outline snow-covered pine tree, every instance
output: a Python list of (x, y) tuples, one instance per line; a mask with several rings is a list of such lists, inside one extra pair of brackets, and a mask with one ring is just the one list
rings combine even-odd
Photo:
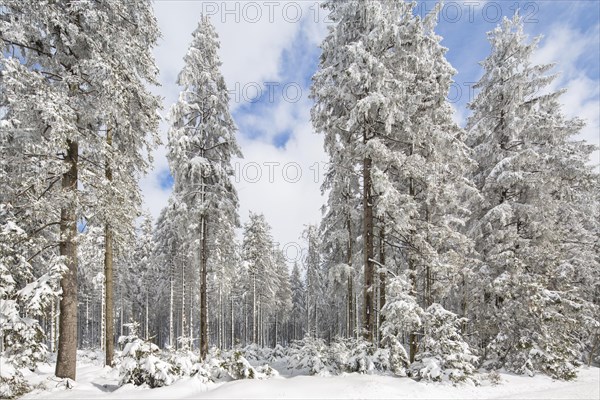
[(105, 342), (100, 344), (100, 339), (104, 337), (104, 314), (105, 307), (103, 262), (104, 258), (104, 229), (100, 226), (93, 226), (88, 223), (78, 237), (78, 289), (81, 294), (79, 305), (80, 322), (79, 337), (79, 346), (86, 348), (93, 348), (104, 349)]
[(593, 147), (575, 139), (583, 124), (579, 119), (567, 119), (561, 109), (559, 97), (564, 91), (553, 91), (548, 87), (556, 77), (548, 74), (553, 65), (533, 65), (531, 59), (539, 40), (527, 41), (522, 20), (517, 13), (512, 19), (506, 19), (488, 35), (492, 53), (482, 63), (484, 74), (476, 87), (480, 92), (470, 105), (473, 114), (468, 123), (469, 139), (479, 165), (474, 178), (484, 197), (470, 226), (482, 262), (477, 279), (481, 282), (474, 322), (479, 328), (487, 365), (494, 368), (503, 366), (512, 371), (531, 374), (542, 371), (561, 379), (573, 378), (580, 355), (581, 338), (586, 338), (585, 330), (598, 325), (597, 310), (586, 282), (598, 283), (597, 221), (590, 223), (598, 193), (598, 175), (588, 163)]
[(277, 290), (277, 281), (275, 271), (275, 264), (273, 248), (273, 242), (271, 234), (271, 227), (267, 222), (263, 214), (257, 214), (250, 212), (249, 217), (249, 221), (244, 225), (243, 240), (243, 258), (246, 263), (248, 271), (248, 282), (246, 282), (246, 291), (251, 298), (252, 306), (252, 333), (251, 337), (252, 343), (260, 344), (262, 340), (262, 325), (261, 316), (264, 317), (265, 311), (268, 314), (274, 302), (274, 297)]
[(235, 137), (236, 128), (229, 110), (229, 97), (223, 76), (219, 70), (221, 64), (217, 53), (219, 46), (218, 36), (208, 17), (202, 16), (197, 28), (193, 33), (192, 42), (184, 59), (185, 64), (176, 81), (182, 88), (178, 102), (172, 107), (170, 115), (171, 127), (169, 131), (168, 156), (174, 180), (174, 194), (186, 207), (186, 221), (193, 223), (193, 229), (185, 229), (190, 234), (184, 239), (190, 243), (199, 241), (198, 253), (200, 284), (200, 346), (202, 359), (206, 356), (208, 349), (207, 266), (210, 261), (210, 250), (218, 231), (224, 232), (220, 237), (233, 237), (235, 227), (239, 224), (237, 194), (232, 182), (233, 169), (231, 165), (232, 157), (242, 156)]
[[(19, 154), (31, 163), (43, 158), (45, 170), (37, 171), (43, 181), (50, 176), (49, 190), (60, 181), (59, 201), (54, 203), (55, 209), (60, 209), (59, 223), (61, 236), (58, 248), (68, 267), (61, 282), (62, 292), (60, 319), (60, 334), (56, 372), (58, 377), (75, 378), (75, 355), (77, 343), (77, 262), (76, 235), (80, 206), (97, 201), (101, 204), (111, 191), (99, 189), (108, 186), (97, 179), (104, 174), (108, 182), (122, 171), (128, 183), (118, 187), (129, 205), (138, 192), (136, 185), (137, 173), (147, 165), (142, 152), (152, 147), (154, 141), (146, 135), (157, 130), (158, 98), (150, 94), (146, 85), (155, 83), (156, 71), (150, 50), (159, 35), (149, 1), (140, 0), (123, 3), (94, 3), (63, 0), (39, 8), (37, 4), (6, 0), (1, 3), (4, 15), (1, 29), (3, 42), (8, 47), (3, 65), (10, 115), (9, 126), (28, 132), (33, 158), (21, 148)], [(124, 210), (120, 220), (116, 218), (111, 224), (126, 226), (132, 215)], [(103, 161), (100, 168), (94, 161), (95, 157), (120, 162), (116, 168)], [(112, 335), (107, 350), (107, 363), (112, 357)], [(112, 129), (119, 132), (110, 142)], [(54, 226), (55, 221), (45, 220), (45, 225)], [(99, 205), (95, 210), (103, 214), (104, 209)]]
[(140, 321), (141, 329), (140, 335), (147, 340), (151, 337), (150, 332), (150, 314), (155, 315), (153, 311), (154, 297), (154, 293), (159, 282), (159, 276), (156, 263), (153, 258), (154, 251), (153, 226), (153, 221), (151, 215), (145, 211), (136, 239), (136, 243), (133, 255), (132, 265), (135, 278), (130, 282), (132, 290), (128, 291), (132, 301), (134, 311), (133, 313), (135, 321)]
[[(215, 238), (210, 259), (211, 260), (208, 281), (208, 291), (213, 295), (209, 297), (209, 304), (215, 305), (212, 310), (209, 310), (209, 318), (213, 321), (212, 336), (218, 348), (226, 348), (228, 340), (227, 327), (231, 322), (231, 313), (233, 309), (231, 306), (232, 295), (235, 290), (234, 284), (238, 283), (238, 274), (241, 263), (240, 245), (231, 231), (224, 229), (216, 232), (219, 236)], [(233, 347), (233, 340), (230, 345)]]
[(300, 269), (297, 262), (295, 262), (290, 276), (290, 284), (292, 296), (291, 323), (292, 324), (291, 331), (291, 340), (299, 340), (306, 335), (306, 327), (304, 323), (306, 314), (306, 297), (305, 286), (300, 273)]
[[(366, 336), (372, 341), (375, 325), (374, 235), (375, 217), (385, 233), (383, 244), (396, 250), (385, 259), (399, 261), (401, 267), (409, 269), (414, 295), (425, 306), (451, 295), (461, 271), (467, 264), (465, 258), (469, 251), (469, 240), (459, 232), (468, 212), (462, 201), (465, 192), (474, 190), (463, 177), (471, 162), (463, 140), (464, 132), (452, 121), (453, 111), (446, 98), (455, 72), (445, 58), (445, 50), (434, 30), (437, 11), (422, 19), (414, 14), (415, 3), (369, 1), (356, 3), (331, 1), (327, 4), (332, 11), (331, 17), (336, 23), (322, 45), (323, 53), (319, 70), (314, 78), (313, 95), (316, 101), (312, 116), (314, 127), (326, 135), (326, 149), (335, 160), (343, 159), (337, 153), (342, 152), (352, 160), (344, 164), (362, 172), (362, 236), (364, 267), (363, 308), (363, 328)], [(416, 351), (416, 335), (410, 338), (412, 360)]]
[[(325, 138), (325, 147), (330, 159), (324, 181), (321, 187), (322, 194), (328, 193), (327, 202), (322, 208), (323, 215), (319, 228), (321, 244), (321, 251), (325, 270), (329, 277), (330, 286), (338, 294), (334, 297), (338, 300), (343, 290), (345, 294), (345, 305), (343, 309), (334, 310), (339, 314), (345, 314), (346, 324), (346, 337), (354, 336), (356, 324), (355, 305), (356, 300), (355, 287), (356, 272), (361, 262), (359, 258), (362, 253), (358, 239), (361, 227), (359, 170), (353, 164), (353, 156), (349, 153), (352, 149), (350, 135), (343, 137), (328, 135)], [(342, 145), (342, 140), (350, 141)], [(342, 279), (346, 280), (342, 286)]]
[(308, 334), (319, 338), (319, 319), (321, 311), (325, 286), (325, 281), (321, 270), (320, 253), (320, 247), (317, 227), (314, 225), (308, 225), (303, 232), (303, 237), (307, 244), (306, 253), (305, 257), (303, 261), (306, 272), (305, 276), (306, 286), (306, 317)]
[(157, 220), (156, 227), (154, 234), (155, 250), (155, 256), (158, 267), (158, 273), (164, 283), (161, 287), (160, 298), (165, 300), (159, 304), (165, 305), (160, 310), (160, 315), (164, 321), (169, 321), (165, 325), (159, 327), (159, 342), (170, 348), (175, 348), (176, 342), (175, 323), (175, 293), (178, 289), (175, 284), (179, 275), (180, 277), (179, 269), (180, 265), (177, 263), (178, 255), (183, 252), (181, 232), (179, 228), (182, 224), (183, 206), (171, 196), (166, 207), (162, 209)]
[(410, 363), (409, 356), (406, 352), (404, 345), (404, 338), (411, 335), (418, 331), (423, 326), (424, 311), (416, 300), (410, 280), (405, 274), (402, 274), (390, 279), (388, 290), (389, 292), (386, 303), (381, 311), (384, 316), (384, 321), (380, 327), (381, 335), (381, 344), (390, 349), (390, 357), (389, 361), (391, 369), (395, 374), (406, 377)]
[[(290, 276), (285, 257), (282, 251), (278, 250), (275, 250), (274, 259), (275, 257), (275, 270), (277, 281), (276, 285), (274, 317), (274, 338), (273, 345), (274, 347), (281, 343), (286, 345), (289, 344), (289, 336), (280, 334), (283, 332), (287, 333), (284, 328), (290, 319), (290, 315), (292, 310), (292, 292), (290, 282)], [(280, 340), (281, 336), (285, 338), (284, 340)]]
[[(369, 114), (371, 96), (385, 79), (382, 73), (385, 68), (379, 60), (389, 43), (384, 43), (389, 37), (387, 20), (389, 2), (370, 1), (358, 2), (329, 1), (324, 6), (331, 11), (330, 18), (334, 23), (321, 46), (323, 51), (320, 60), (319, 69), (313, 78), (312, 96), (316, 101), (311, 113), (312, 122), (316, 130), (325, 134), (325, 149), (332, 159), (332, 163), (343, 161), (342, 167), (348, 169), (344, 174), (337, 173), (335, 179), (343, 180), (343, 177), (350, 177), (354, 170), (360, 171), (362, 189), (361, 218), (362, 223), (364, 284), (363, 333), (369, 340), (373, 339), (373, 319), (374, 311), (372, 287), (374, 275), (373, 250), (373, 222), (372, 157), (365, 151), (366, 145), (376, 130), (378, 123)], [(348, 195), (356, 197), (355, 191), (348, 191)], [(338, 187), (344, 184), (338, 182)]]
[(462, 337), (460, 331), (461, 319), (455, 314), (445, 309), (439, 303), (432, 303), (424, 313), (424, 336), (420, 345), (421, 349), (417, 356), (416, 361), (411, 367), (415, 375), (421, 378), (437, 381), (442, 380), (449, 380), (456, 383), (468, 381), (476, 370), (474, 365), (478, 358), (473, 355), (469, 346)]
[(0, 394), (10, 398), (20, 395), (29, 388), (19, 369), (24, 368), (34, 369), (38, 363), (47, 361), (47, 347), (45, 343), (45, 334), (37, 318), (43, 316), (47, 310), (52, 308), (55, 300), (60, 295), (59, 282), (64, 266), (60, 264), (55, 265), (45, 274), (39, 277), (34, 277), (33, 268), (25, 256), (29, 239), (26, 232), (18, 226), (11, 207), (0, 203), (0, 357), (14, 367), (14, 374), (5, 370), (0, 378)]

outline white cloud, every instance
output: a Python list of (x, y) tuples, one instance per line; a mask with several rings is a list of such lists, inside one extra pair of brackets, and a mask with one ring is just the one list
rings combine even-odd
[[(570, 117), (579, 117), (586, 121), (586, 126), (578, 137), (596, 145), (600, 147), (600, 84), (598, 75), (591, 77), (586, 68), (591, 67), (598, 73), (598, 60), (600, 44), (600, 24), (583, 32), (569, 25), (557, 24), (550, 29), (550, 34), (545, 37), (535, 53), (532, 61), (536, 64), (556, 63), (554, 70), (560, 74), (552, 84), (550, 90), (566, 88), (566, 93), (562, 95), (560, 100), (566, 115)], [(592, 164), (600, 164), (600, 152), (596, 151), (592, 157)], [(591, 60), (594, 65), (588, 65)]]

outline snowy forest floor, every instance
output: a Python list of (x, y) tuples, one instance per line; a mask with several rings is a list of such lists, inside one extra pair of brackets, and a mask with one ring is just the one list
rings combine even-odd
[(364, 399), (566, 399), (600, 399), (600, 368), (581, 368), (577, 380), (569, 382), (556, 381), (544, 375), (538, 375), (532, 378), (505, 373), (500, 374), (501, 382), (495, 385), (483, 378), (480, 386), (465, 385), (453, 386), (448, 384), (417, 382), (411, 379), (382, 375), (367, 375), (354, 373), (328, 377), (291, 374), (283, 365), (271, 364), (281, 375), (265, 380), (255, 380), (251, 379), (205, 384), (193, 377), (179, 380), (172, 385), (160, 388), (137, 387), (130, 384), (119, 387), (117, 370), (101, 366), (99, 362), (85, 359), (78, 361), (77, 384), (73, 389), (57, 388), (57, 381), (53, 380), (54, 365), (43, 364), (34, 372), (27, 372), (27, 379), (37, 388), (22, 398), (27, 399), (193, 399), (197, 398), (218, 399), (267, 399), (271, 398), (292, 399), (311, 399), (320, 398), (343, 399), (359, 398)]

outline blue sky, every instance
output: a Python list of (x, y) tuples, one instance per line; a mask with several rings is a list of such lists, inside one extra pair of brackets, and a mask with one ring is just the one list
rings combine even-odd
[[(158, 91), (164, 98), (165, 114), (177, 97), (178, 89), (174, 82), (190, 39), (201, 12), (209, 13), (221, 39), (222, 70), (231, 93), (231, 109), (239, 130), (238, 139), (245, 155), (244, 160), (236, 160), (236, 183), (240, 196), (242, 221), (247, 219), (248, 211), (263, 212), (273, 227), (274, 236), (283, 244), (291, 243), (302, 248), (299, 238), (304, 224), (318, 223), (323, 199), (320, 194), (321, 175), (326, 157), (322, 149), (322, 137), (313, 133), (309, 120), (311, 103), (308, 98), (311, 78), (317, 67), (320, 51), (318, 45), (327, 33), (326, 11), (316, 8), (317, 1), (281, 2), (224, 2), (171, 0), (155, 2), (155, 10), (164, 38), (155, 52), (161, 73), (162, 86)], [(482, 72), (478, 64), (490, 52), (485, 32), (492, 30), (503, 16), (512, 16), (517, 6), (526, 23), (526, 32), (532, 36), (545, 35), (534, 60), (541, 63), (556, 62), (555, 72), (561, 73), (553, 88), (567, 88), (568, 92), (563, 97), (566, 115), (585, 118), (589, 123), (582, 133), (583, 137), (598, 144), (600, 124), (600, 41), (600, 3), (595, 0), (553, 1), (447, 1), (440, 15), (437, 31), (444, 38), (442, 44), (449, 49), (446, 57), (458, 72), (452, 94), (458, 122), (463, 124), (469, 114), (464, 107), (470, 98), (469, 84), (478, 80)], [(146, 205), (155, 217), (165, 203), (172, 184), (163, 147), (156, 152), (154, 170), (143, 182)], [(436, 1), (419, 1), (418, 12), (422, 14), (432, 10)], [(258, 169), (262, 179), (247, 179)], [(166, 139), (167, 124), (162, 123), (162, 138)], [(294, 177), (299, 170), (302, 177), (298, 180)]]

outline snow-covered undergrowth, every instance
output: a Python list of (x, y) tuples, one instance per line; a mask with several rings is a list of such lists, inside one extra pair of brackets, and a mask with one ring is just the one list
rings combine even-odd
[[(78, 351), (77, 384), (69, 391), (53, 376), (54, 366), (51, 362), (42, 364), (34, 371), (23, 370), (22, 374), (33, 390), (22, 397), (25, 399), (121, 399), (126, 398), (157, 399), (238, 398), (248, 399), (287, 398), (364, 398), (491, 399), (495, 398), (520, 399), (597, 399), (600, 395), (600, 368), (580, 368), (577, 379), (573, 381), (559, 381), (542, 374), (531, 377), (512, 374), (502, 370), (490, 373), (483, 370), (475, 373), (479, 384), (421, 381), (380, 372), (375, 368), (366, 373), (337, 371), (329, 376), (322, 374), (310, 376), (308, 369), (287, 369), (290, 358), (297, 350), (289, 349), (263, 349), (253, 346), (225, 352), (211, 349), (208, 361), (196, 364), (192, 353), (182, 351), (162, 352), (157, 356), (162, 360), (177, 360), (181, 365), (191, 362), (190, 375), (184, 374), (177, 376), (169, 386), (152, 388), (148, 385), (120, 384), (119, 367), (111, 368), (102, 366), (97, 357), (100, 353), (96, 351)], [(360, 358), (353, 358), (351, 354), (346, 354), (347, 358), (340, 357), (339, 364), (354, 365), (350, 360), (357, 360), (357, 365), (361, 365)], [(271, 376), (260, 366), (270, 360)], [(250, 379), (251, 373), (256, 378), (262, 377), (271, 379)], [(194, 369), (202, 366), (203, 370), (199, 369), (194, 373)], [(258, 359), (252, 356), (261, 355)]]

